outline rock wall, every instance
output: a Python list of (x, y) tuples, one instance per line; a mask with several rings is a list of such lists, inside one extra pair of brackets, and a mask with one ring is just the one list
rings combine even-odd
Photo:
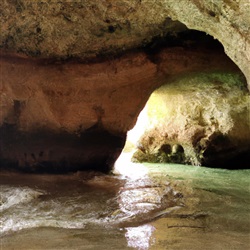
[(222, 52), (201, 49), (187, 50), (179, 48), (162, 49), (158, 54), (154, 54), (152, 63), (152, 55), (148, 56), (144, 53), (134, 53), (113, 60), (93, 63), (80, 63), (76, 61), (66, 62), (53, 62), (42, 59), (33, 59), (6, 55), (2, 55), (1, 66), (1, 132), (1, 166), (16, 167), (23, 170), (42, 171), (61, 171), (91, 168), (106, 170), (110, 168), (120, 153), (124, 145), (127, 131), (132, 128), (136, 121), (138, 114), (145, 104), (152, 91), (168, 79), (173, 79), (180, 74), (186, 74), (190, 72), (218, 70), (222, 69), (232, 71), (239, 70)]
[(238, 66), (247, 78), (249, 91), (250, 89), (250, 35), (249, 37), (250, 29), (250, 2), (243, 0), (222, 0), (216, 1), (212, 0), (204, 1), (200, 0), (196, 1), (188, 1), (184, 0), (178, 1), (170, 0), (164, 0), (162, 4), (167, 7), (169, 15), (173, 20), (177, 20), (185, 24), (188, 28), (203, 31), (217, 39), (222, 43), (226, 53)]
[[(250, 110), (250, 96), (243, 80), (240, 75), (229, 73), (217, 72), (207, 74), (202, 73), (194, 74), (187, 76), (169, 83), (161, 87), (153, 92), (140, 116), (134, 130), (141, 131), (141, 135), (138, 140), (133, 142), (136, 150), (133, 156), (133, 160), (139, 162), (166, 162), (208, 166), (213, 167), (238, 168), (247, 168), (249, 162), (250, 142), (250, 122), (249, 118)], [(133, 130), (129, 133), (128, 142), (133, 138)], [(133, 149), (130, 144), (130, 150)]]
[[(124, 145), (127, 130), (132, 120), (136, 119), (137, 111), (134, 107), (142, 107), (142, 101), (149, 93), (156, 81), (155, 77), (156, 67), (142, 53), (135, 56), (127, 56), (119, 60), (101, 63), (83, 64), (74, 62), (68, 63), (58, 63), (3, 56), (1, 63), (2, 80), (1, 85), (1, 153), (2, 165), (16, 165), (22, 169), (47, 170), (55, 171), (59, 168), (72, 170), (76, 169), (97, 168), (104, 170), (111, 166), (118, 156)], [(141, 84), (145, 85), (145, 91), (140, 90)], [(131, 100), (136, 106), (126, 105)]]

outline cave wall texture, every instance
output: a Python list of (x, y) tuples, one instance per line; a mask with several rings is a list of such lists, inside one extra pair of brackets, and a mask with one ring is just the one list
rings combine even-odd
[(132, 160), (137, 162), (178, 163), (200, 166), (215, 167), (231, 169), (248, 168), (250, 159), (249, 155), (250, 149), (250, 124), (249, 120), (250, 108), (250, 97), (249, 92), (245, 85), (241, 75), (237, 73), (208, 72), (210, 73), (195, 73), (186, 77), (182, 77), (162, 86), (153, 92), (139, 116), (135, 127), (129, 132), (124, 150), (132, 153)]
[[(106, 170), (110, 168), (124, 146), (127, 131), (133, 127), (140, 112), (153, 90), (178, 76), (196, 72), (222, 71), (243, 73), (250, 89), (250, 78), (250, 3), (246, 1), (214, 0), (203, 1), (191, 0), (125, 0), (113, 1), (109, 0), (61, 1), (40, 1), (4, 0), (0, 2), (1, 29), (0, 46), (1, 52), (0, 119), (1, 147), (0, 156), (1, 166), (14, 167), (31, 171), (57, 169), (71, 170), (91, 168)], [(209, 46), (201, 39), (193, 36), (190, 29), (203, 31), (219, 41), (225, 48)], [(164, 42), (161, 49), (157, 49), (160, 40)]]

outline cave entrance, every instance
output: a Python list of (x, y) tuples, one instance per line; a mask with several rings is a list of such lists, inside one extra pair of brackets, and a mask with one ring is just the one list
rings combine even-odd
[[(127, 140), (122, 153), (115, 165), (118, 172), (122, 171), (123, 162), (131, 161), (137, 163), (147, 162), (152, 163), (172, 163), (221, 168), (237, 169), (248, 168), (249, 156), (250, 127), (249, 122), (249, 95), (245, 78), (236, 65), (225, 55), (222, 45), (211, 37), (202, 32), (192, 31), (179, 35), (179, 38), (162, 39), (153, 41), (145, 50), (158, 65), (165, 77), (158, 89), (154, 90), (138, 117), (136, 124), (127, 134)], [(173, 63), (164, 61), (162, 54), (166, 48), (173, 48), (173, 52), (177, 47), (182, 49), (184, 55), (175, 54), (176, 58), (181, 58)], [(186, 51), (192, 57), (190, 61), (185, 57)], [(201, 57), (208, 62), (201, 65)], [(141, 166), (138, 171), (146, 171)], [(215, 52), (218, 56), (211, 57)], [(133, 175), (136, 168), (132, 168)], [(165, 56), (165, 60), (170, 59)]]

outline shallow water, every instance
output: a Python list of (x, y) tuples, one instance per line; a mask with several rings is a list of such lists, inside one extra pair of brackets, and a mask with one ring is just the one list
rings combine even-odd
[(12, 249), (172, 249), (250, 249), (250, 186), (249, 182), (250, 170), (239, 170), (235, 171), (178, 165), (156, 164), (127, 164), (126, 168), (118, 169), (121, 175), (113, 175), (107, 176), (92, 172), (63, 175), (32, 175), (1, 172), (0, 177), (1, 198), (0, 202), (1, 222), (1, 250)]

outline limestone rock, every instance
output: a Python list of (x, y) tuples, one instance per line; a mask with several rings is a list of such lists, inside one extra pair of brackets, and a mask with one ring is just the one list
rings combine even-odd
[(42, 57), (50, 57), (62, 58), (77, 57), (84, 58), (95, 57), (99, 55), (104, 55), (111, 52), (122, 51), (137, 47), (147, 43), (155, 36), (188, 29), (184, 25), (177, 21), (172, 21), (167, 15), (162, 13), (161, 6), (155, 3), (144, 3), (138, 0), (121, 0), (117, 1), (107, 0), (102, 1), (96, 0), (74, 1), (26, 1), (22, 0), (12, 1), (1, 1), (1, 27), (2, 27), (0, 44), (2, 48), (12, 51), (24, 53), (31, 56)]
[[(184, 163), (196, 165), (202, 165), (214, 167), (243, 168), (248, 166), (250, 147), (250, 128), (249, 111), (250, 96), (241, 79), (237, 74), (213, 73), (215, 74), (202, 74), (192, 75), (173, 82), (161, 87), (152, 94), (145, 108), (143, 120), (145, 131), (137, 143), (137, 150), (133, 156), (134, 161), (165, 162)], [(136, 126), (140, 127), (140, 121)]]
[(67, 62), (61, 61), (52, 61), (45, 59), (32, 59), (25, 57), (12, 56), (3, 54), (1, 61), (1, 86), (0, 107), (2, 112), (0, 118), (0, 127), (1, 142), (0, 159), (1, 167), (14, 167), (21, 170), (58, 172), (93, 169), (106, 171), (110, 169), (124, 146), (127, 131), (132, 128), (136, 121), (137, 117), (153, 90), (164, 82), (168, 81), (180, 74), (184, 75), (193, 72), (217, 70), (238, 71), (237, 67), (219, 50), (199, 48), (188, 50), (179, 47), (165, 49), (149, 57), (147, 54), (141, 52), (133, 53), (108, 61), (85, 63), (74, 61)]
[[(0, 106), (3, 111), (0, 116), (0, 130), (1, 142), (0, 159), (1, 167), (16, 167), (20, 170), (35, 171), (63, 172), (79, 170), (92, 169), (107, 171), (111, 168), (114, 162), (119, 155), (125, 143), (126, 131), (136, 118), (138, 108), (142, 107), (144, 98), (148, 96), (152, 87), (156, 82), (155, 72), (157, 68), (142, 53), (135, 56), (127, 56), (112, 62), (85, 64), (73, 62), (69, 63), (51, 63), (47, 61), (40, 61), (23, 58), (4, 57), (1, 62), (1, 91)], [(134, 101), (133, 105), (127, 105), (129, 97)], [(140, 88), (142, 83), (146, 87), (143, 92)]]

